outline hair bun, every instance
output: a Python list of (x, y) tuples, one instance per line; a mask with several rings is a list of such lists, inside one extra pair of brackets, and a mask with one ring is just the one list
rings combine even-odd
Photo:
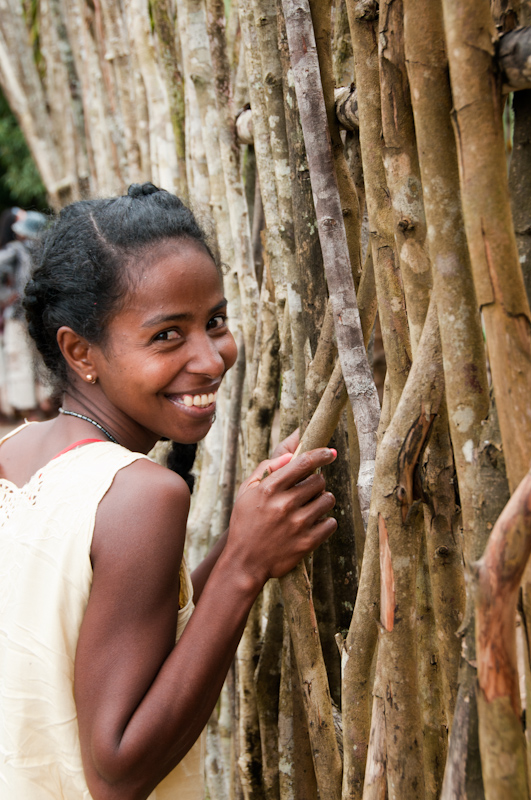
[(129, 186), (127, 193), (129, 197), (137, 197), (146, 196), (157, 192), (160, 190), (153, 184), (149, 182), (141, 185), (136, 183)]
[(25, 286), (25, 291), (23, 299), (23, 308), (28, 309), (36, 305), (39, 301), (38, 297), (40, 288), (36, 282), (31, 278)]

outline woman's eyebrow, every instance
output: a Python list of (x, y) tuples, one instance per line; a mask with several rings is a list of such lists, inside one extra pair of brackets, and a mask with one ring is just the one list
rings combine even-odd
[[(192, 318), (193, 314), (189, 312), (184, 313), (166, 314), (158, 315), (149, 319), (142, 324), (141, 328), (151, 327), (167, 323), (172, 321), (187, 320)], [(209, 316), (226, 307), (229, 302), (224, 298), (207, 312)]]

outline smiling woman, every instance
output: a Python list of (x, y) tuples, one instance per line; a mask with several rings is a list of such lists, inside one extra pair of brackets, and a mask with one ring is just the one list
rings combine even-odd
[(253, 603), (268, 578), (283, 576), (336, 529), (335, 520), (325, 517), (335, 502), (316, 469), (334, 460), (335, 452), (326, 448), (295, 457), (296, 435), (280, 446), (281, 455), (261, 463), (240, 489), (227, 532), (191, 577), (182, 558), (190, 496), (185, 479), (145, 457), (161, 436), (186, 445), (195, 445), (211, 428), (219, 385), (236, 358), (236, 347), (228, 326), (221, 277), (201, 231), (189, 210), (174, 196), (147, 184), (131, 186), (127, 197), (76, 203), (63, 210), (45, 238), (24, 300), (30, 331), (63, 396), (62, 414), (49, 422), (26, 424), (0, 442), (0, 800), (55, 798), (107, 800), (202, 799), (201, 732), (212, 712)]

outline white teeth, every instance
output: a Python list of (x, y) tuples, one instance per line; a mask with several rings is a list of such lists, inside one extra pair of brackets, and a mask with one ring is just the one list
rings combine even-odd
[(217, 392), (212, 393), (197, 395), (182, 395), (182, 401), (185, 406), (190, 407), (194, 406), (197, 407), (206, 407), (210, 405), (215, 402), (217, 396)]

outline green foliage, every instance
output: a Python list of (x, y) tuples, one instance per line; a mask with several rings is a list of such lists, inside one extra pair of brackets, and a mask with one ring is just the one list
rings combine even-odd
[(22, 12), (28, 31), (29, 38), (33, 51), (34, 61), (42, 79), (46, 73), (45, 64), (40, 47), (40, 27), (39, 0), (23, 0), (22, 5)]
[(42, 209), (47, 207), (46, 196), (46, 191), (18, 124), (3, 95), (0, 92), (0, 187), (1, 195), (0, 200), (7, 199), (6, 205), (18, 205), (25, 208), (36, 207)]
[(150, 23), (151, 34), (153, 34), (155, 30), (155, 19), (154, 4), (152, 0), (149, 0), (148, 5), (148, 11), (149, 15)]

